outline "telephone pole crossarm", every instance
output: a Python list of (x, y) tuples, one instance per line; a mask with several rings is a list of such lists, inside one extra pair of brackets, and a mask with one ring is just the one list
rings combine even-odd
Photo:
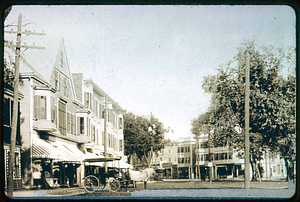
[[(29, 34), (32, 35), (46, 35), (46, 33), (40, 33), (28, 31), (24, 31), (26, 32), (20, 32), (20, 34), (29, 35)], [(4, 33), (15, 34), (19, 33), (16, 31), (4, 31)]]
[(38, 49), (45, 49), (45, 47), (40, 46), (36, 46), (32, 45), (34, 46), (22, 45), (18, 45), (20, 46), (9, 44), (5, 44), (5, 47), (13, 48), (17, 48), (17, 47), (21, 48), (25, 48)]

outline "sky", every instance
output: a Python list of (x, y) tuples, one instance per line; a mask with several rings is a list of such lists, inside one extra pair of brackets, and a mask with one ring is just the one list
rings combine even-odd
[(202, 87), (203, 76), (217, 74), (217, 68), (232, 59), (237, 53), (241, 43), (254, 40), (257, 45), (271, 45), (277, 48), (286, 48), (290, 46), (296, 46), (296, 19), (294, 10), (287, 6), (215, 6), (189, 5), (145, 6), (101, 5), (103, 6), (14, 6), (4, 24), (17, 24), (19, 14), (23, 14), (23, 24), (29, 23), (38, 32), (42, 30), (47, 34), (56, 34), (59, 41), (62, 36), (65, 43), (69, 66), (72, 73), (83, 72), (85, 78), (90, 78), (111, 97), (124, 109), (137, 115), (148, 115), (152, 114), (162, 122), (165, 128), (170, 127), (173, 132), (165, 133), (165, 137), (173, 140), (191, 135), (191, 121), (207, 111), (210, 104), (211, 95), (205, 93)]

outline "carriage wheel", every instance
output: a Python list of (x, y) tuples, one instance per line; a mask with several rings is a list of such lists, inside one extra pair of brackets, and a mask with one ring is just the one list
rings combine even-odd
[(86, 191), (91, 193), (94, 192), (99, 189), (99, 182), (98, 178), (92, 175), (90, 175), (85, 178), (84, 179), (84, 188)]
[(105, 179), (104, 182), (100, 179), (102, 178), (97, 179), (99, 180), (99, 183), (97, 188), (98, 192), (99, 190), (103, 190), (105, 187)]
[(114, 178), (112, 179), (110, 179), (108, 183), (108, 187), (109, 191), (113, 192), (117, 192), (121, 187), (121, 185), (119, 181), (120, 180), (118, 180)]

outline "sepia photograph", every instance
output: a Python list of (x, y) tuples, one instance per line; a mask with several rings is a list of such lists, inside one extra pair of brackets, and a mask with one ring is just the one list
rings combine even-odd
[(296, 199), (296, 170), (296, 12), (293, 7), (286, 5), (195, 5), (15, 5), (6, 7), (3, 11), (2, 106), (2, 167), (1, 190), (6, 199), (61, 199), (65, 200), (88, 199), (168, 199), (251, 200)]

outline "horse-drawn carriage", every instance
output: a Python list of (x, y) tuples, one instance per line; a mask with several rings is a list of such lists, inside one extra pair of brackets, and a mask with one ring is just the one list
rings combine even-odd
[(102, 172), (95, 173), (87, 175), (84, 179), (83, 188), (88, 192), (92, 192), (99, 191), (104, 189), (107, 184), (109, 191), (114, 192), (118, 191), (123, 187), (125, 187), (127, 192), (128, 185), (132, 185), (135, 187), (137, 181), (142, 181), (146, 182), (149, 178), (154, 172), (153, 168), (146, 169), (141, 172), (132, 170), (129, 164), (125, 166), (120, 165), (121, 160), (120, 158), (106, 157), (99, 158), (87, 159), (86, 158), (85, 162), (94, 163), (107, 163), (118, 162), (116, 166), (110, 166), (113, 168), (108, 168), (106, 174), (102, 168)]

